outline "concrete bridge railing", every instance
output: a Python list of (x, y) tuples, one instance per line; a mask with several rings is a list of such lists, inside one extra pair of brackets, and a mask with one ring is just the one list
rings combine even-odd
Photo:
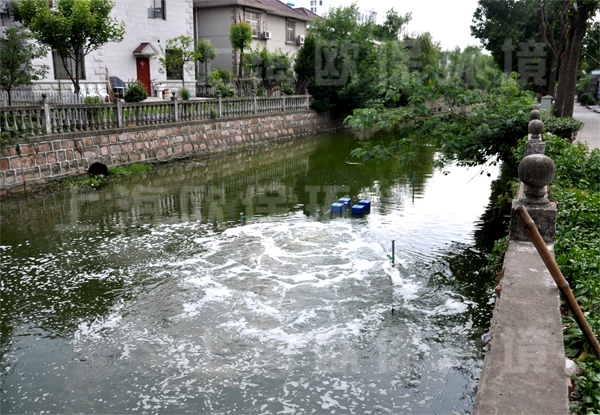
[(559, 291), (552, 277), (516, 216), (515, 207), (525, 206), (552, 253), (556, 227), (556, 204), (548, 199), (546, 186), (553, 180), (555, 172), (554, 162), (545, 155), (545, 144), (540, 137), (544, 127), (538, 110), (532, 111), (525, 157), (519, 165), (519, 176), (521, 183), (518, 199), (513, 201), (509, 245), (504, 264), (504, 275), (499, 287), (490, 332), (491, 338), (485, 358), (474, 408), (474, 414), (569, 414), (567, 377), (565, 370), (565, 354), (562, 331)]

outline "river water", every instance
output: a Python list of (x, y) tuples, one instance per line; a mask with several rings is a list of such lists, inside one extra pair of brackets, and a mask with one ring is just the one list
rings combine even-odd
[[(419, 165), (400, 167), (393, 161), (361, 164), (348, 157), (358, 140), (347, 133), (312, 137), (226, 157), (165, 166), (145, 174), (115, 179), (93, 192), (69, 191), (31, 200), (14, 200), (3, 203), (1, 223), (2, 288), (2, 413), (219, 413), (294, 414), (471, 413), (482, 362), (480, 339), (491, 314), (489, 277), (478, 273), (483, 261), (487, 231), (481, 222), (496, 170), (489, 176), (476, 170), (450, 166), (448, 175), (431, 167), (435, 147), (424, 147)], [(330, 215), (330, 204), (345, 196), (373, 201), (371, 214), (360, 217)], [(395, 243), (395, 263), (390, 260), (392, 239)]]

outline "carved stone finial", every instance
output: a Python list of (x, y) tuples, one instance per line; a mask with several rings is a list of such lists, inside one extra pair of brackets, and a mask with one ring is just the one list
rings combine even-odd
[(542, 154), (533, 154), (523, 158), (518, 167), (518, 174), (521, 181), (527, 186), (524, 192), (524, 197), (518, 201), (528, 204), (544, 204), (549, 203), (546, 193), (545, 186), (551, 183), (555, 176), (556, 170), (554, 162), (548, 157)]
[(545, 127), (543, 122), (538, 119), (534, 119), (529, 122), (528, 129), (528, 133), (530, 134), (530, 138), (529, 139), (537, 140), (541, 140), (541, 134), (544, 130)]
[(530, 120), (535, 120), (533, 119), (540, 120), (541, 118), (541, 113), (539, 110), (535, 109), (530, 112)]

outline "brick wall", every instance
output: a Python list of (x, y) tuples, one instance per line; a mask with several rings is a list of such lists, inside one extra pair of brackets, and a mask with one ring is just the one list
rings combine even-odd
[(0, 162), (0, 197), (22, 193), (35, 186), (43, 185), (54, 179), (83, 174), (92, 163), (101, 162), (109, 166), (123, 165), (141, 162), (155, 162), (194, 156), (205, 156), (243, 148), (250, 148), (264, 143), (283, 141), (304, 135), (344, 128), (340, 121), (331, 120), (327, 114), (319, 114), (314, 111), (300, 111), (295, 113), (240, 117), (236, 119), (183, 122), (161, 126), (149, 126), (77, 133), (56, 134), (29, 140), (22, 139), (15, 143), (3, 147)]

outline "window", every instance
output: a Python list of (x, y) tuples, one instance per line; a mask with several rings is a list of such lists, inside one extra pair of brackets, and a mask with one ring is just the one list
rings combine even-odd
[[(167, 66), (166, 71), (167, 79), (182, 79), (183, 69), (183, 62), (179, 61), (182, 63), (179, 65), (169, 63)], [(176, 60), (181, 59), (181, 51), (176, 51), (168, 48), (165, 52), (165, 57), (168, 63), (169, 62), (172, 60)]]
[(311, 0), (311, 6), (316, 6), (317, 0)]
[(323, 5), (323, 1), (321, 0), (319, 0), (319, 5), (322, 6)]
[(294, 42), (295, 40), (295, 22), (293, 21), (287, 21), (286, 36), (286, 42)]
[(166, 20), (166, 10), (165, 6), (166, 0), (147, 0), (148, 19), (149, 18), (161, 19)]
[(311, 7), (311, 12), (316, 13), (317, 10), (316, 9), (318, 8), (314, 7)]
[[(67, 71), (67, 67), (73, 77), (75, 78), (75, 58), (71, 55), (65, 59), (66, 67), (60, 55), (55, 51), (52, 52), (53, 59), (54, 73), (55, 79), (70, 79)], [(85, 79), (85, 61), (82, 55), (79, 67), (79, 79)]]
[(250, 12), (246, 12), (245, 17), (246, 15), (246, 22), (249, 23), (252, 29), (254, 38), (255, 37), (259, 37), (260, 33), (260, 14), (258, 13)]

